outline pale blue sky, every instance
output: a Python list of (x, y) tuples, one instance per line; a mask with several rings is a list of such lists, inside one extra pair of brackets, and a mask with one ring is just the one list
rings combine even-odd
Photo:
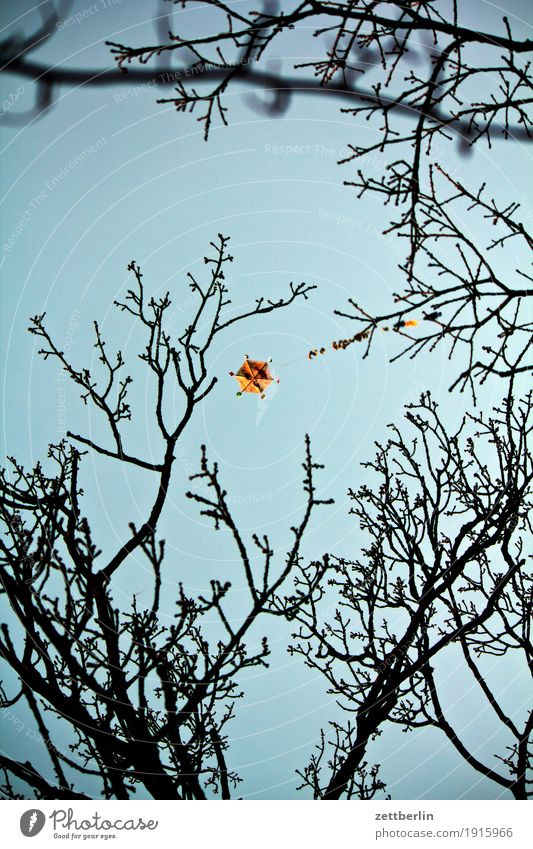
[[(3, 177), (0, 248), (3, 447), (29, 465), (43, 456), (61, 428), (97, 433), (100, 425), (68, 387), (65, 411), (56, 367), (37, 358), (35, 340), (25, 332), (30, 315), (47, 310), (49, 328), (59, 344), (68, 346), (74, 364), (85, 364), (92, 353), (92, 319), (97, 318), (111, 347), (121, 347), (137, 378), (134, 410), (138, 416), (127, 431), (138, 452), (158, 454), (159, 447), (146, 413), (144, 376), (134, 363), (139, 338), (127, 318), (110, 306), (129, 284), (126, 266), (133, 257), (143, 267), (145, 287), (153, 295), (171, 289), (177, 329), (191, 308), (186, 270), (202, 273), (202, 257), (218, 231), (230, 235), (235, 261), (229, 278), (233, 303), (245, 307), (261, 294), (278, 298), (293, 280), (318, 284), (308, 302), (229, 330), (211, 351), (210, 371), (221, 380), (197, 413), (181, 444), (171, 498), (159, 529), (168, 542), (167, 591), (179, 580), (200, 591), (213, 576), (231, 579), (234, 554), (222, 535), (207, 530), (194, 505), (183, 498), (189, 473), (197, 468), (200, 443), (206, 442), (211, 460), (217, 460), (243, 530), (268, 532), (280, 554), (290, 541), (289, 528), (304, 504), (300, 482), (304, 432), (310, 432), (316, 459), (326, 464), (320, 494), (337, 502), (316, 515), (305, 545), (306, 554), (354, 554), (362, 539), (348, 512), (347, 489), (365, 480), (358, 463), (372, 455), (374, 440), (384, 438), (386, 423), (399, 420), (403, 404), (428, 387), (440, 399), (451, 427), (460, 419), (469, 399), (447, 393), (451, 370), (443, 354), (390, 365), (387, 360), (396, 339), (383, 333), (368, 361), (357, 347), (308, 362), (308, 349), (354, 332), (352, 326), (332, 314), (352, 296), (374, 309), (402, 285), (397, 245), (377, 235), (389, 219), (373, 198), (357, 201), (354, 192), (341, 184), (354, 173), (335, 164), (350, 141), (370, 139), (368, 126), (340, 113), (338, 102), (329, 97), (296, 99), (283, 119), (256, 115), (238, 92), (229, 96), (230, 127), (215, 128), (207, 145), (194, 118), (155, 103), (154, 89), (124, 97), (125, 87), (63, 91), (48, 116), (27, 126), (3, 129), (0, 161)], [(289, 630), (277, 621), (269, 624), (273, 653), (271, 668), (250, 673), (244, 700), (231, 727), (231, 766), (243, 776), (242, 795), (254, 798), (293, 798), (297, 781), (293, 770), (306, 764), (321, 727), (335, 710), (322, 680), (284, 652)], [(379, 739), (376, 750), (393, 797), (482, 797), (496, 790), (466, 767), (437, 734), (393, 735)], [(124, 0), (61, 32), (35, 56), (72, 66), (99, 67), (109, 61), (105, 38), (137, 43), (155, 38), (150, 20), (155, 4)], [(155, 485), (146, 474), (91, 459), (85, 464), (86, 508), (105, 554), (126, 537), (128, 522), (143, 517)], [(482, 146), (467, 160), (447, 151), (446, 162), (475, 187), (490, 176), (492, 190), (510, 201), (524, 196), (531, 153), (524, 147), (497, 142), (490, 153)], [(256, 358), (271, 356), (281, 384), (264, 402), (235, 396), (236, 387), (226, 372), (239, 366), (245, 353)], [(143, 589), (146, 565), (139, 560), (117, 577), (117, 600)], [(16, 11), (24, 28), (36, 21), (31, 2), (5, 2), (2, 8), (2, 26), (9, 26)], [(470, 17), (487, 27), (503, 13), (499, 6), (478, 0), (468, 4)], [(504, 3), (518, 32), (525, 32), (525, 2)], [(482, 394), (483, 404), (499, 398), (500, 386), (488, 383)], [(13, 77), (2, 78), (2, 98), (14, 90)], [(13, 108), (26, 108), (31, 96), (27, 87)], [(303, 32), (300, 41), (303, 61), (308, 42)], [(22, 733), (5, 744), (22, 744)], [(239, 610), (239, 587), (235, 588), (235, 610)], [(73, 11), (90, 6), (81, 0)], [(83, 153), (83, 162), (70, 166)]]

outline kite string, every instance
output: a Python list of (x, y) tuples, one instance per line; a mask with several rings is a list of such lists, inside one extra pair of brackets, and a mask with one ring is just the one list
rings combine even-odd
[(287, 367), (299, 362), (305, 359), (308, 359), (308, 354), (304, 354), (287, 361), (281, 363), (273, 362), (273, 365), (277, 372), (283, 370)]
[[(311, 350), (306, 354), (301, 355), (288, 361), (281, 363), (276, 363), (275, 367), (278, 371), (306, 359), (311, 360), (315, 357), (326, 353), (326, 347), (321, 347), (320, 349), (316, 348)], [(393, 326), (393, 330), (399, 331), (403, 327), (413, 327), (420, 323), (420, 319), (412, 319), (400, 320)], [(332, 343), (332, 347), (337, 350), (339, 348), (345, 348), (354, 341), (359, 341), (358, 337), (363, 337), (363, 333), (355, 335), (352, 339), (342, 340)], [(435, 321), (443, 314), (439, 311), (434, 311), (423, 316), (425, 320)], [(390, 327), (382, 327), (381, 329), (387, 331)], [(272, 363), (272, 356), (268, 359)]]

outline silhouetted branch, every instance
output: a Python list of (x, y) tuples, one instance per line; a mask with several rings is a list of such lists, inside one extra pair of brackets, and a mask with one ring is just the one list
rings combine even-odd
[[(533, 292), (532, 277), (515, 264), (524, 257), (524, 265), (528, 261), (533, 239), (516, 216), (519, 206), (515, 201), (502, 208), (486, 196), (484, 184), (475, 194), (438, 166), (430, 168), (429, 192), (418, 194), (419, 221), (417, 249), (413, 264), (401, 266), (407, 282), (404, 290), (394, 294), (394, 308), (380, 315), (371, 315), (354, 300), (350, 299), (351, 312), (336, 309), (336, 314), (356, 321), (360, 328), (353, 336), (333, 342), (333, 348), (344, 349), (355, 342), (364, 343), (366, 359), (378, 331), (391, 331), (405, 341), (401, 351), (392, 357), (392, 362), (407, 355), (411, 360), (423, 352), (432, 352), (441, 344), (448, 344), (449, 356), (466, 354), (466, 362), (449, 388), (471, 389), (475, 399), (476, 382), (482, 384), (491, 376), (510, 378), (515, 374), (533, 371), (531, 355), (532, 325), (528, 308)], [(472, 217), (472, 224), (490, 222), (493, 232), (487, 232), (486, 244), (480, 245), (465, 231), (464, 213)], [(405, 222), (397, 228), (400, 235), (407, 235)], [(501, 251), (506, 250), (512, 239), (512, 245), (501, 261)]]
[[(379, 118), (381, 140), (370, 148), (351, 147), (353, 158), (404, 141), (414, 141), (415, 149), (409, 193), (415, 206), (422, 145), (451, 130), (469, 145), (484, 137), (490, 140), (495, 134), (497, 120), (501, 119), (504, 136), (530, 137), (531, 126), (526, 109), (532, 98), (527, 69), (518, 65), (516, 59), (533, 48), (533, 41), (514, 38), (507, 19), (503, 20), (504, 34), (483, 32), (459, 25), (458, 4), (449, 4), (449, 16), (436, 0), (419, 5), (400, 2), (378, 3), (357, 0), (347, 3), (300, 2), (288, 11), (278, 12), (268, 9), (247, 13), (213, 0), (204, 5), (213, 9), (214, 30), (199, 36), (171, 33), (165, 42), (138, 47), (109, 42), (119, 67), (129, 71), (132, 63), (149, 64), (154, 58), (172, 55), (196, 58), (177, 82), (175, 97), (159, 99), (159, 103), (173, 102), (179, 112), (192, 111), (200, 104), (206, 108), (200, 118), (207, 139), (215, 113), (224, 124), (227, 120), (223, 97), (234, 82), (255, 80), (261, 86), (260, 62), (267, 63), (271, 46), (286, 34), (315, 25), (313, 34), (317, 42), (327, 36), (332, 44), (321, 58), (295, 67), (311, 70), (318, 90), (349, 96), (352, 102), (344, 111), (369, 119)], [(498, 96), (487, 96), (483, 103), (464, 106), (460, 96), (471, 78), (488, 70), (499, 83)], [(408, 63), (412, 55), (418, 58), (425, 34), (432, 40), (427, 55), (428, 72), (417, 77)], [(303, 75), (300, 82), (281, 78), (277, 84), (272, 78), (268, 87), (281, 90), (309, 90), (309, 78)], [(480, 66), (478, 53), (472, 52), (475, 61), (467, 63), (467, 53), (482, 44), (488, 55), (495, 51), (495, 62)], [(412, 117), (415, 129), (406, 131), (392, 123), (396, 115)], [(378, 80), (362, 89), (355, 79), (379, 69)], [(178, 6), (187, 8), (187, 0)]]

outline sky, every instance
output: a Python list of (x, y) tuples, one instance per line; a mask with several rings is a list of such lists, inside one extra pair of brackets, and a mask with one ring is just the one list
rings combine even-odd
[[(198, 469), (201, 443), (217, 463), (243, 533), (269, 533), (280, 561), (291, 540), (290, 527), (302, 513), (304, 498), (301, 485), (304, 433), (310, 433), (315, 459), (326, 466), (319, 478), (319, 495), (336, 503), (316, 513), (303, 550), (311, 558), (328, 551), (354, 557), (363, 540), (349, 510), (348, 489), (366, 481), (360, 462), (373, 456), (375, 441), (386, 438), (386, 424), (401, 421), (403, 406), (429, 387), (453, 429), (471, 403), (466, 396), (448, 393), (450, 366), (444, 351), (412, 361), (389, 362), (396, 341), (383, 333), (366, 361), (357, 346), (308, 361), (308, 350), (353, 333), (353, 325), (332, 313), (352, 296), (373, 310), (402, 286), (399, 244), (380, 235), (389, 217), (373, 198), (357, 201), (355, 191), (342, 184), (354, 176), (353, 168), (338, 165), (348, 143), (369, 141), (372, 129), (341, 111), (333, 96), (295, 98), (281, 119), (258, 113), (238, 86), (227, 98), (230, 126), (214, 128), (207, 144), (194, 115), (178, 115), (172, 106), (156, 105), (155, 90), (124, 86), (62, 89), (47, 116), (19, 126), (3, 125), (1, 140), (0, 337), (2, 372), (2, 451), (32, 466), (65, 431), (100, 433), (100, 423), (58, 375), (58, 368), (38, 357), (36, 340), (26, 332), (29, 317), (46, 311), (49, 331), (77, 365), (94, 360), (92, 321), (97, 318), (111, 349), (120, 347), (135, 376), (134, 420), (127, 430), (131, 446), (143, 456), (159, 456), (161, 449), (149, 417), (150, 389), (136, 359), (140, 337), (129, 319), (111, 305), (132, 284), (126, 268), (132, 258), (143, 267), (145, 289), (155, 296), (170, 290), (172, 326), (181, 327), (193, 308), (186, 273), (204, 274), (203, 257), (218, 232), (228, 235), (234, 260), (228, 279), (233, 305), (246, 309), (261, 295), (277, 299), (288, 291), (290, 281), (317, 284), (308, 301), (228, 329), (210, 351), (209, 373), (220, 378), (214, 391), (199, 408), (180, 445), (172, 491), (158, 532), (167, 539), (166, 587), (170, 596), (179, 579), (199, 593), (214, 575), (229, 580), (237, 567), (228, 539), (212, 531), (193, 503), (185, 499), (189, 475)], [(230, 731), (232, 766), (244, 779), (239, 791), (244, 798), (295, 798), (298, 781), (295, 770), (306, 765), (321, 729), (336, 712), (323, 680), (285, 652), (291, 629), (276, 620), (268, 626), (273, 653), (270, 668), (247, 674), (246, 693)], [(406, 735), (394, 732), (375, 745), (392, 798), (492, 798), (499, 790), (465, 765), (435, 731)], [(138, 0), (99, 0), (84, 19), (60, 30), (34, 57), (68, 67), (109, 67), (108, 39), (136, 44), (157, 38), (152, 21), (160, 6)], [(149, 474), (90, 457), (84, 470), (85, 504), (105, 557), (126, 537), (128, 521), (140, 522), (155, 490)], [(496, 142), (491, 151), (482, 146), (466, 160), (451, 145), (446, 162), (476, 186), (489, 176), (503, 198), (526, 200), (530, 148)], [(279, 382), (263, 401), (251, 397), (237, 398), (229, 370), (236, 370), (246, 354), (258, 359), (270, 357)], [(507, 12), (517, 33), (527, 33), (527, 3), (509, 0), (502, 6), (477, 0), (468, 4), (465, 23), (489, 26)], [(35, 2), (3, 2), (1, 31), (31, 31), (38, 19)], [(115, 594), (123, 603), (147, 586), (146, 565), (139, 556), (116, 581)], [(12, 115), (31, 106), (31, 84), (3, 75), (1, 95)], [(284, 67), (309, 58), (309, 33), (303, 31), (279, 55)], [(16, 724), (4, 715), (3, 745), (38, 760), (29, 736), (5, 732)], [(464, 713), (466, 695), (448, 668), (450, 702), (458, 717)], [(174, 10), (173, 28), (207, 26), (209, 20)], [(500, 400), (500, 385), (489, 381), (480, 395), (484, 405)], [(484, 721), (471, 730), (480, 752), (490, 745)], [(528, 693), (510, 669), (518, 705), (524, 705)], [(236, 586), (232, 602), (237, 616), (242, 606), (242, 588)], [(78, 0), (69, 14), (89, 9), (87, 0)]]

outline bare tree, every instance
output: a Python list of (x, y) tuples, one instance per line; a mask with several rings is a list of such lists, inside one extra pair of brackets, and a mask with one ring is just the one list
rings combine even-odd
[[(324, 676), (347, 721), (332, 720), (308, 766), (302, 772), (303, 785), (312, 788), (315, 798), (336, 799), (342, 796), (368, 798), (385, 789), (376, 764), (369, 768), (373, 739), (394, 722), (406, 730), (434, 726), (442, 730), (462, 757), (476, 770), (522, 800), (532, 795), (533, 711), (510, 710), (498, 700), (502, 682), (485, 659), (513, 654), (523, 659), (522, 673), (528, 681), (533, 673), (531, 633), (532, 573), (527, 568), (524, 539), (531, 530), (530, 517), (533, 460), (527, 442), (531, 434), (532, 395), (521, 401), (513, 400), (512, 383), (505, 401), (489, 416), (467, 417), (456, 434), (447, 433), (436, 405), (426, 393), (405, 412), (412, 436), (395, 426), (387, 443), (379, 446), (375, 460), (365, 464), (370, 481), (351, 493), (353, 514), (368, 542), (354, 561), (331, 556), (328, 561), (301, 566), (294, 592), (278, 603), (297, 624), (291, 651)], [(465, 670), (455, 669), (467, 689), (469, 676), (505, 733), (506, 748), (495, 755), (501, 764), (486, 762), (468, 740), (468, 731), (455, 727), (444, 704), (439, 674), (456, 645), (460, 648)]]
[[(325, 503), (315, 495), (315, 465), (307, 437), (304, 461), (305, 504), (302, 518), (294, 527), (285, 558), (274, 552), (267, 536), (246, 540), (235, 523), (216, 463), (210, 464), (203, 446), (199, 473), (191, 478), (200, 489), (187, 494), (219, 528), (226, 528), (235, 544), (248, 603), (239, 620), (226, 609), (230, 584), (213, 576), (205, 593), (193, 598), (180, 583), (176, 590), (174, 623), (161, 615), (165, 544), (157, 535), (157, 525), (168, 497), (177, 444), (195, 409), (215, 386), (216, 378), (209, 375), (207, 357), (215, 336), (236, 322), (284, 308), (307, 294), (311, 286), (291, 284), (289, 296), (272, 302), (259, 298), (252, 310), (238, 312), (231, 308), (223, 270), (232, 259), (227, 250), (228, 238), (220, 236), (206, 260), (208, 277), (206, 283), (189, 274), (189, 284), (198, 301), (193, 319), (177, 339), (164, 328), (171, 301), (169, 293), (158, 299), (146, 295), (139, 265), (130, 263), (134, 286), (116, 306), (133, 317), (145, 331), (146, 346), (140, 357), (156, 384), (153, 419), (165, 446), (161, 462), (148, 461), (127, 451), (123, 424), (133, 416), (128, 397), (132, 379), (123, 373), (126, 364), (120, 351), (112, 358), (95, 322), (96, 348), (104, 376), (101, 381), (87, 368), (76, 368), (52, 340), (41, 314), (33, 319), (30, 331), (44, 343), (40, 353), (57, 361), (81, 392), (81, 398), (101, 412), (109, 427), (110, 445), (102, 445), (83, 435), (68, 433), (69, 440), (50, 446), (47, 463), (26, 471), (14, 458), (0, 476), (0, 514), (4, 532), (0, 552), (5, 618), (1, 626), (0, 653), (20, 683), (15, 693), (2, 692), (4, 708), (24, 700), (33, 715), (54, 777), (31, 763), (0, 756), (5, 779), (2, 791), (11, 798), (17, 796), (21, 780), (40, 798), (84, 798), (87, 779), (96, 780), (105, 798), (129, 798), (140, 784), (149, 795), (159, 799), (204, 798), (208, 792), (228, 799), (239, 778), (227, 763), (226, 729), (240, 694), (238, 675), (249, 666), (266, 665), (269, 652), (266, 636), (257, 643), (257, 627), (266, 614), (279, 615), (273, 600), (297, 566), (301, 541), (316, 506)], [(86, 452), (138, 468), (155, 476), (155, 494), (146, 518), (104, 562), (84, 507), (79, 470)], [(143, 606), (134, 595), (130, 607), (115, 602), (112, 577), (127, 568), (134, 552), (144, 554), (152, 574), (152, 600)], [(178, 420), (171, 420), (167, 398), (178, 389), (183, 406)]]

